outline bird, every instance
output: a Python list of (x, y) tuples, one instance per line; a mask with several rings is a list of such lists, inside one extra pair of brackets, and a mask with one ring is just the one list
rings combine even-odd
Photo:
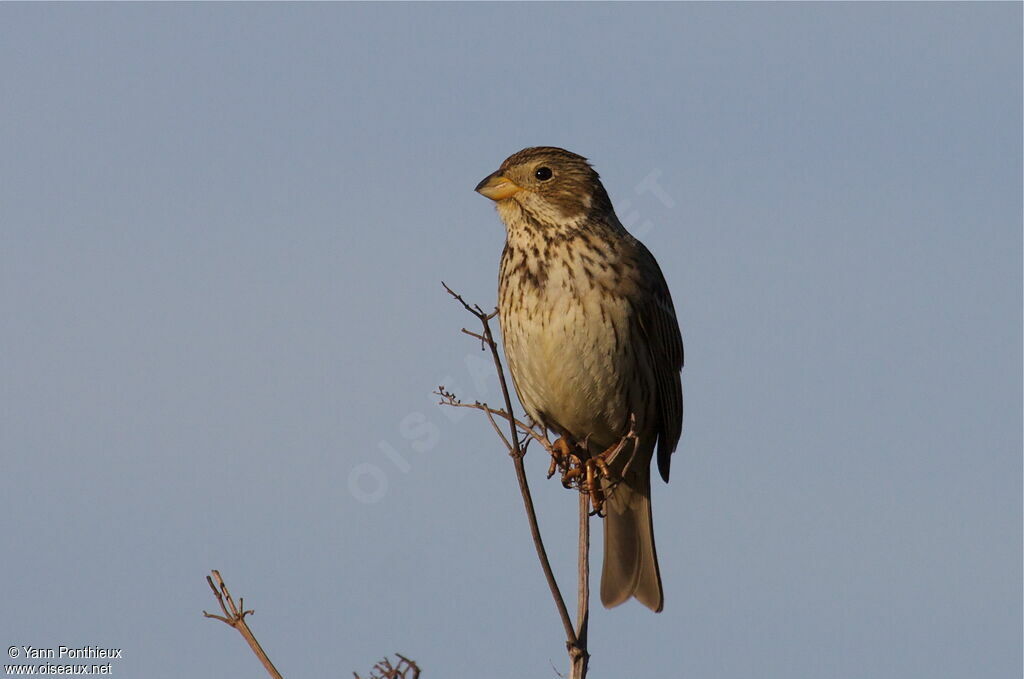
[(506, 360), (518, 398), (531, 420), (595, 458), (619, 445), (633, 432), (629, 454), (618, 455), (599, 484), (604, 496), (604, 550), (600, 592), (602, 604), (610, 609), (634, 598), (656, 613), (664, 608), (664, 595), (654, 538), (651, 507), (651, 461), (656, 450), (659, 475), (668, 483), (671, 458), (682, 433), (683, 405), (681, 375), (684, 359), (682, 336), (667, 282), (653, 254), (623, 226), (597, 173), (586, 158), (556, 146), (527, 147), (510, 156), (474, 190), (493, 201), (507, 232), (499, 267), (498, 313)]

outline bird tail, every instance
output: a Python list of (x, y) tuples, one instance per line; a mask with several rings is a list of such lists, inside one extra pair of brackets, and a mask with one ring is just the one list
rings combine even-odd
[(606, 608), (616, 607), (633, 596), (656, 613), (663, 609), (663, 593), (654, 540), (650, 496), (650, 469), (646, 467), (631, 474), (612, 488), (605, 486), (606, 497), (604, 527), (604, 556), (601, 583), (601, 601)]

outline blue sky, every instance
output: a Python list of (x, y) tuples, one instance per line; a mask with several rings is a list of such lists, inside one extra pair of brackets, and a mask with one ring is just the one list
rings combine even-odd
[[(510, 464), (483, 418), (440, 410), (430, 392), (442, 382), (467, 399), (497, 399), (498, 392), (477, 344), (457, 331), (473, 320), (445, 297), (440, 279), (487, 307), (493, 304), (503, 231), (490, 203), (471, 190), (509, 154), (528, 145), (560, 145), (592, 159), (621, 215), (657, 256), (675, 298), (686, 345), (686, 421), (670, 484), (654, 488), (655, 523), (666, 591), (666, 612), (656, 616), (636, 604), (593, 612), (591, 676), (782, 677), (1010, 677), (1021, 670), (1021, 109), (1021, 4), (93, 4), (0, 6), (0, 338), (0, 530), (6, 536), (0, 638), (10, 645), (120, 647), (115, 677), (215, 677), (262, 671), (237, 634), (200, 616), (215, 605), (203, 577), (215, 567), (256, 612), (251, 625), (285, 676), (345, 676), (396, 650), (417, 659), (431, 676), (546, 677), (565, 664), (559, 624), (533, 553)], [(527, 456), (543, 530), (565, 589), (573, 589), (575, 498), (543, 477), (547, 460)]]

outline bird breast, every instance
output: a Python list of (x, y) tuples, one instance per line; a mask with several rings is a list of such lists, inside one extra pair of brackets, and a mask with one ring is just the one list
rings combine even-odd
[(548, 244), (544, 257), (533, 256), (535, 251), (509, 246), (503, 256), (499, 297), (500, 318), (507, 359), (520, 399), (530, 416), (555, 430), (603, 447), (611, 446), (625, 431), (634, 395), (629, 392), (639, 368), (630, 348), (631, 308), (626, 299), (610, 292), (607, 277), (612, 275), (611, 267), (585, 266), (578, 248), (562, 243)]

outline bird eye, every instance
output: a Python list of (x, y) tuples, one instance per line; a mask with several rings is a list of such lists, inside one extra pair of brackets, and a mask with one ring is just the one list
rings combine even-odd
[(551, 170), (547, 167), (539, 167), (535, 172), (535, 176), (538, 180), (542, 181), (546, 181), (551, 178), (553, 174)]

